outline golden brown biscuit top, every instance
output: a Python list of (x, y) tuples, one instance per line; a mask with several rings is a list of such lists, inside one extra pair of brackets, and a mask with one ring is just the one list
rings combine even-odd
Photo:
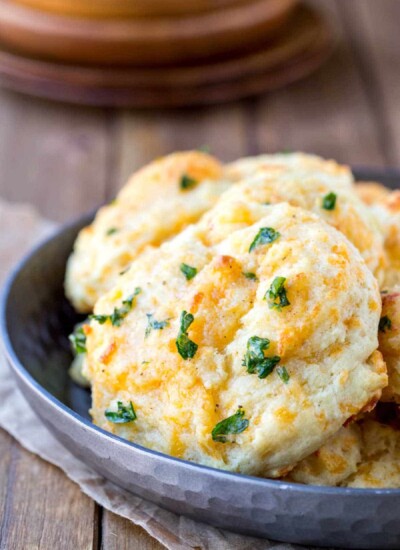
[[(263, 205), (244, 200), (227, 202), (222, 209), (220, 203), (198, 222), (158, 249), (143, 254), (96, 305), (87, 340), (88, 353), (87, 372), (93, 387), (93, 417), (97, 424), (136, 442), (182, 458), (246, 473), (277, 476), (322, 445), (351, 416), (378, 397), (387, 380), (385, 366), (376, 352), (381, 303), (376, 281), (356, 250), (343, 235), (311, 213), (287, 204)], [(104, 417), (104, 411), (118, 402), (133, 402), (138, 419), (129, 425), (112, 424)], [(229, 436), (226, 443), (212, 439), (213, 428), (226, 419), (242, 426), (245, 420), (248, 424), (244, 430)], [(112, 314), (121, 313), (137, 287), (141, 289), (118, 327), (112, 323)], [(189, 280), (180, 268), (183, 263), (196, 269), (196, 275)], [(233, 228), (232, 219), (240, 219), (239, 227)], [(183, 323), (184, 312), (193, 316)], [(164, 325), (152, 326), (152, 320)]]

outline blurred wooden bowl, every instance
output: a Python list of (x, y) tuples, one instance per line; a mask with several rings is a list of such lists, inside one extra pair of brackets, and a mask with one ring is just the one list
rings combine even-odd
[(271, 44), (263, 44), (253, 50), (231, 58), (202, 63), (188, 67), (148, 68), (127, 67), (121, 68), (77, 66), (25, 58), (6, 51), (0, 51), (0, 83), (13, 89), (39, 96), (72, 102), (102, 106), (137, 107), (163, 107), (199, 105), (231, 100), (277, 88), (305, 76), (320, 66), (332, 49), (332, 35), (323, 18), (311, 8), (299, 6), (293, 19), (287, 26), (284, 33)]
[[(65, 81), (61, 78), (55, 80), (48, 74), (33, 74), (34, 71), (24, 72), (15, 66), (15, 60), (4, 60), (5, 53), (0, 52), (0, 82), (10, 89), (39, 97), (72, 103), (102, 107), (147, 108), (164, 108), (198, 106), (231, 101), (277, 89), (292, 83), (308, 75), (320, 67), (327, 57), (330, 49), (323, 49), (304, 54), (291, 62), (282, 66), (275, 70), (251, 75), (242, 79), (191, 88), (138, 88), (120, 85), (112, 86), (99, 83), (95, 76), (82, 84), (78, 79)], [(11, 61), (11, 65), (6, 66)]]
[(56, 15), (15, 4), (9, 0), (0, 0), (0, 40), (6, 47), (27, 56), (69, 63), (108, 65), (131, 65), (144, 66), (186, 63), (247, 49), (276, 36), (292, 13), (297, 0), (253, 0), (229, 6), (225, 9), (174, 18), (116, 19), (94, 20)]
[(221, 9), (233, 4), (245, 3), (248, 0), (131, 0), (20, 0), (14, 0), (14, 3), (27, 6), (42, 11), (49, 12), (61, 15), (90, 18), (121, 18), (144, 17), (178, 16)]

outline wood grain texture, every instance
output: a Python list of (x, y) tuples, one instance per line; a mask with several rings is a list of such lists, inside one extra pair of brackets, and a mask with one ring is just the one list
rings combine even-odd
[(369, 102), (354, 55), (352, 53), (348, 37), (340, 16), (341, 2), (337, 5), (329, 0), (317, 0), (318, 6), (323, 7), (338, 36), (338, 48), (332, 59), (313, 76), (278, 93), (269, 95), (255, 103), (254, 119), (257, 124), (257, 134), (256, 147), (257, 151), (301, 150), (335, 158), (340, 161), (357, 164), (367, 163), (381, 165), (385, 163), (376, 119), (371, 111)]
[(0, 195), (9, 200), (31, 202), (46, 216), (62, 221), (80, 214), (97, 205), (104, 200), (108, 157), (108, 123), (106, 113), (100, 110), (76, 108), (62, 104), (50, 103), (17, 95), (0, 90)]
[[(59, 470), (21, 448), (17, 443), (13, 441), (6, 474), (7, 484), (7, 493), (2, 516), (0, 549), (4, 550), (51, 549), (66, 548), (87, 550), (94, 549), (96, 521), (96, 504), (80, 492), (79, 488)], [(8, 437), (1, 433), (1, 441)]]
[(398, 31), (398, 24), (400, 20), (400, 3), (392, 0), (383, 0), (376, 2), (355, 0), (354, 2), (342, 2), (341, 7), (348, 32), (363, 80), (363, 86), (370, 103), (370, 108), (375, 117), (377, 130), (380, 134), (383, 150), (383, 154), (387, 164), (395, 166), (400, 164), (400, 58), (400, 41)]
[(133, 171), (156, 158), (174, 151), (201, 147), (206, 146), (208, 150), (222, 160), (233, 159), (249, 152), (247, 145), (247, 112), (246, 103), (236, 103), (225, 106), (189, 110), (153, 111), (148, 112), (126, 111), (121, 113), (114, 125), (113, 143), (117, 144), (117, 149), (114, 156), (116, 173), (114, 181), (109, 182), (108, 193), (108, 198), (113, 197), (115, 193), (126, 181)]
[(112, 513), (104, 511), (103, 518), (102, 543), (102, 550), (165, 550), (165, 546), (149, 536), (143, 529), (131, 523), (131, 522)]
[(7, 433), (0, 429), (0, 506), (0, 547), (1, 549), (4, 529), (4, 522), (6, 507), (6, 500), (8, 489), (10, 467), (12, 460), (14, 441)]

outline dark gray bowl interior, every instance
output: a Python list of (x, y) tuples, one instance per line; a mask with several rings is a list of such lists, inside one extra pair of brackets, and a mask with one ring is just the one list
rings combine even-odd
[(85, 318), (75, 312), (65, 297), (63, 286), (66, 263), (78, 231), (90, 222), (92, 216), (87, 216), (60, 233), (57, 238), (48, 240), (44, 249), (32, 254), (28, 263), (17, 273), (7, 308), (7, 324), (10, 340), (19, 360), (35, 380), (54, 397), (85, 418), (90, 420), (89, 410), (90, 404), (90, 392), (73, 383), (68, 374), (68, 369), (72, 360), (72, 355), (68, 336), (72, 331), (75, 324)]
[[(400, 548), (400, 490), (363, 490), (308, 487), (226, 473), (167, 457), (121, 440), (91, 425), (89, 419), (90, 393), (72, 383), (67, 372), (72, 358), (68, 337), (74, 325), (82, 319), (73, 310), (63, 295), (63, 282), (66, 262), (79, 229), (90, 221), (91, 215), (63, 230), (36, 249), (20, 264), (5, 289), (1, 322), (2, 333), (10, 365), (24, 394), (34, 409), (65, 446), (105, 476), (129, 490), (174, 511), (233, 530), (282, 540), (329, 546), (334, 545), (351, 548)], [(396, 188), (400, 179), (399, 171), (355, 169), (356, 178), (380, 181), (389, 187)]]

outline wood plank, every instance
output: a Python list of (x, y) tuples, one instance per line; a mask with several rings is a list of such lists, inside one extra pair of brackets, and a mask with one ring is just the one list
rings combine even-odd
[(22, 550), (35, 549), (75, 548), (85, 550), (94, 549), (96, 523), (95, 519), (97, 511), (95, 503), (81, 492), (77, 485), (72, 482), (58, 469), (25, 450), (14, 441), (11, 461), (8, 466), (7, 483), (7, 493), (2, 524), (0, 547), (4, 549)]
[(337, 5), (330, 0), (314, 0), (315, 5), (325, 10), (328, 18), (338, 37), (339, 42), (335, 53), (325, 66), (312, 76), (283, 90), (260, 99), (256, 105), (253, 118), (256, 125), (257, 147), (258, 151), (271, 152), (282, 150), (301, 150), (335, 158), (340, 161), (349, 163), (382, 165), (385, 161), (379, 132), (376, 127), (377, 122), (371, 109), (356, 60), (352, 52), (346, 32), (343, 27)]
[(382, 135), (383, 151), (387, 164), (400, 166), (400, 65), (399, 60), (400, 44), (398, 34), (398, 24), (400, 20), (400, 3), (396, 0), (382, 0), (378, 2), (371, 0), (356, 0), (352, 2), (341, 2), (341, 9), (343, 13), (343, 20), (348, 28), (348, 33), (351, 37), (354, 51), (360, 65), (364, 82), (364, 88), (377, 121), (377, 126), (382, 129)]
[(128, 111), (122, 112), (116, 123), (113, 143), (117, 143), (118, 150), (115, 156), (116, 168), (116, 176), (108, 188), (108, 198), (112, 197), (119, 188), (124, 184), (131, 173), (147, 163), (160, 156), (179, 150), (195, 149), (206, 145), (212, 154), (223, 160), (233, 159), (247, 152), (246, 113), (245, 103), (233, 103), (228, 105), (192, 110), (150, 111)]
[(166, 547), (148, 535), (145, 530), (129, 521), (110, 512), (104, 511), (103, 516), (102, 545), (102, 550), (162, 550)]
[[(60, 220), (75, 216), (103, 201), (105, 196), (106, 179), (109, 161), (107, 144), (109, 132), (109, 113), (44, 102), (0, 90), (0, 195), (11, 200), (32, 202), (45, 215)], [(6, 445), (12, 439), (2, 433), (0, 441), (0, 450), (2, 457), (0, 469), (0, 506), (1, 538), (0, 547), (5, 549), (48, 548), (97, 548), (97, 505), (87, 497), (59, 470), (24, 450), (16, 442)]]
[(77, 107), (43, 101), (0, 90), (0, 195), (10, 200), (32, 202), (45, 216), (62, 221), (74, 217), (102, 202), (105, 196), (108, 156), (108, 115), (104, 111)]
[(8, 490), (9, 474), (13, 451), (13, 439), (4, 431), (0, 428), (0, 454), (1, 458), (0, 463), (0, 548), (2, 547), (1, 543), (3, 530), (2, 519), (5, 515), (6, 498)]

